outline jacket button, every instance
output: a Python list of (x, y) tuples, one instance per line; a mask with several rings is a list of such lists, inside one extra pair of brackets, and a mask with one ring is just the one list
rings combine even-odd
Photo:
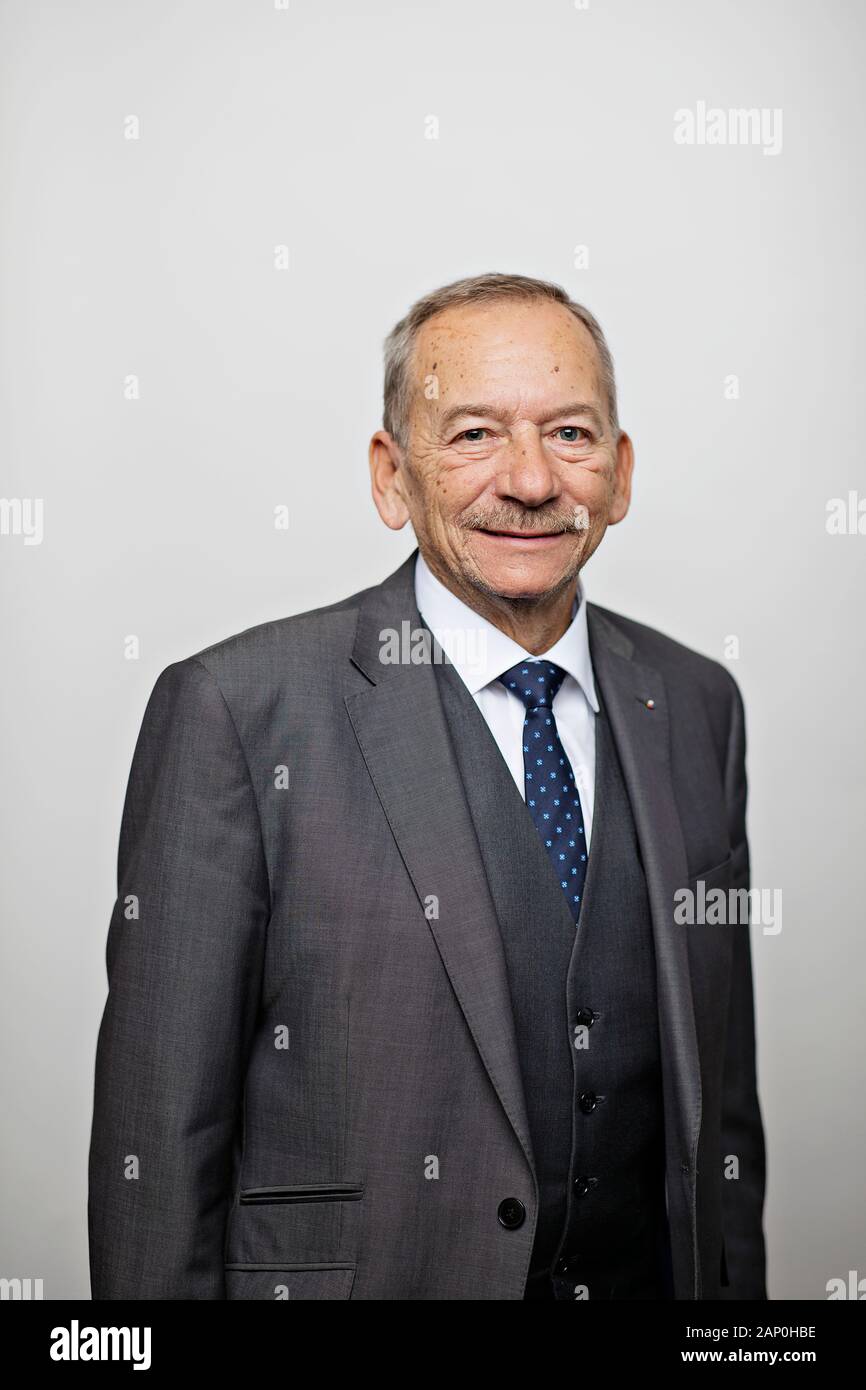
[(581, 1111), (585, 1114), (591, 1113), (596, 1107), (598, 1102), (598, 1098), (596, 1094), (592, 1092), (582, 1092), (579, 1097), (579, 1106)]
[(595, 1020), (594, 1012), (588, 1008), (580, 1008), (575, 1015), (576, 1021), (576, 1026), (582, 1026), (591, 1027)]
[(577, 1257), (573, 1255), (562, 1257), (557, 1261), (554, 1269), (554, 1273), (559, 1276), (564, 1276), (577, 1273), (578, 1262)]
[(574, 1179), (573, 1190), (577, 1196), (584, 1196), (593, 1188), (597, 1185), (597, 1178), (580, 1175)]
[(515, 1229), (522, 1225), (525, 1219), (525, 1206), (518, 1198), (510, 1197), (500, 1203), (498, 1209), (498, 1219), (501, 1225), (507, 1229)]

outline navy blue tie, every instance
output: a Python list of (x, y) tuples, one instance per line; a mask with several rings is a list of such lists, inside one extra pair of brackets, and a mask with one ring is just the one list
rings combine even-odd
[(519, 697), (525, 706), (523, 747), (526, 803), (567, 900), (576, 925), (579, 917), (587, 866), (587, 847), (580, 800), (572, 769), (560, 740), (553, 712), (553, 700), (567, 674), (562, 668), (544, 659), (519, 663), (499, 677), (507, 689)]

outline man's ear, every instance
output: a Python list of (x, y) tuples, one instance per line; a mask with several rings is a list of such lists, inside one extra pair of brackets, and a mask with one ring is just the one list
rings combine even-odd
[(627, 514), (631, 498), (631, 486), (634, 463), (634, 452), (631, 438), (624, 432), (620, 432), (616, 448), (616, 460), (614, 474), (614, 492), (607, 523), (611, 526), (622, 520)]
[(382, 429), (373, 434), (369, 448), (369, 462), (373, 500), (381, 518), (388, 527), (395, 530), (401, 530), (409, 520), (409, 510), (405, 500), (403, 483), (404, 461), (401, 449), (388, 431)]

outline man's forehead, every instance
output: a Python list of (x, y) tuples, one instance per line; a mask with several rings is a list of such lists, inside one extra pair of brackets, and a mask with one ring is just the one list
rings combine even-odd
[[(451, 306), (423, 324), (416, 340), (416, 383), (423, 388), (423, 396), (430, 415), (435, 417), (459, 401), (479, 401), (478, 387), (484, 386), (483, 399), (507, 407), (509, 401), (518, 397), (529, 406), (534, 400), (544, 405), (560, 393), (563, 403), (571, 399), (579, 381), (581, 397), (601, 405), (602, 390), (597, 349), (589, 331), (572, 313), (557, 303), (518, 302), (485, 306)], [(429, 390), (431, 377), (436, 379), (436, 391)]]
[(591, 335), (585, 325), (564, 306), (553, 301), (533, 300), (507, 300), (478, 304), (450, 306), (434, 315), (421, 326), (416, 339), (416, 348), (420, 356), (441, 352), (446, 358), (456, 354), (481, 354), (488, 347), (500, 350), (512, 345), (517, 353), (530, 342), (535, 346), (544, 341), (557, 350), (595, 356), (596, 349)]

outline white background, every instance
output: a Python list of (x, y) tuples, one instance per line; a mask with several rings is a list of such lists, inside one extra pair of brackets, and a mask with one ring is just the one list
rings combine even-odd
[[(771, 1298), (824, 1299), (827, 1279), (866, 1273), (864, 1010), (864, 535), (828, 536), (826, 502), (866, 487), (862, 452), (864, 8), (852, 0), (594, 1), (582, 12), (567, 0), (437, 0), (428, 4), (251, 0), (89, 0), (78, 4), (9, 0), (0, 9), (0, 294), (0, 494), (44, 499), (43, 544), (2, 535), (3, 862), (1, 1275), (44, 1278), (46, 1298), (87, 1297), (86, 1182), (95, 1039), (105, 994), (104, 955), (125, 779), (147, 696), (162, 667), (246, 626), (338, 599), (384, 577), (410, 552), (412, 536), (385, 531), (369, 499), (365, 446), (380, 421), (381, 339), (416, 296), (463, 274), (508, 270), (557, 280), (600, 317), (616, 359), (623, 421), (638, 452), (633, 507), (583, 573), (587, 595), (722, 660), (728, 635), (741, 645), (730, 667), (746, 697), (753, 883), (784, 892), (782, 933), (754, 936), (760, 1088), (768, 1142), (767, 1224)], [(674, 111), (698, 105), (782, 109), (782, 152), (674, 144)], [(289, 506), (289, 530), (274, 530), (273, 508)], [(128, 634), (141, 639), (140, 660), (123, 658)], [(127, 375), (139, 376), (140, 399), (124, 399)], [(277, 245), (289, 247), (289, 270), (274, 269)], [(123, 138), (128, 116), (140, 121), (140, 139)], [(739, 399), (725, 399), (728, 376), (739, 378)]]

